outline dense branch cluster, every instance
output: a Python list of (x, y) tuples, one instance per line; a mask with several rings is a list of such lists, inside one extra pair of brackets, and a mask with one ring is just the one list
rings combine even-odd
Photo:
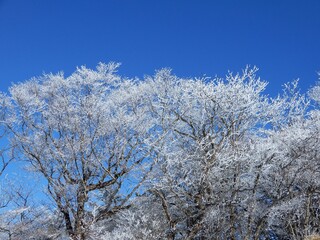
[(99, 64), (95, 71), (82, 66), (67, 78), (62, 73), (50, 74), (14, 85), (10, 89), (8, 94), (1, 93), (0, 111), (1, 151), (0, 174), (3, 180), (6, 166), (12, 161), (27, 167), (29, 174), (38, 174), (42, 185), (46, 186), (47, 199), (51, 204), (42, 204), (24, 187), (1, 188), (0, 210), (0, 239), (70, 239), (75, 240), (94, 239), (101, 240), (132, 239), (199, 239), (302, 239), (320, 230), (320, 86), (315, 86), (306, 95), (299, 93), (297, 81), (285, 85), (282, 94), (273, 98), (264, 94), (267, 83), (256, 76), (257, 68), (247, 68), (236, 74), (229, 73), (225, 79), (217, 78), (187, 79), (174, 76), (169, 69), (164, 69), (142, 79), (128, 79), (117, 75), (118, 63)]

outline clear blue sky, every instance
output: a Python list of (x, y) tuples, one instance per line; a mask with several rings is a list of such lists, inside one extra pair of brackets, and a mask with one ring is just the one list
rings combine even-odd
[(316, 0), (218, 0), (72, 0), (0, 0), (0, 90), (5, 91), (12, 82), (19, 82), (44, 72), (56, 72), (62, 70), (69, 74), (78, 66), (85, 65), (93, 68), (98, 62), (121, 61), (120, 75), (141, 77), (145, 74), (153, 74), (155, 69), (171, 67), (178, 76), (224, 75), (228, 70), (239, 71), (247, 64), (256, 65), (260, 68), (259, 76), (270, 82), (269, 92), (279, 92), (282, 84), (297, 78), (301, 78), (301, 88), (305, 90), (317, 80), (317, 73), (320, 69), (320, 1)]

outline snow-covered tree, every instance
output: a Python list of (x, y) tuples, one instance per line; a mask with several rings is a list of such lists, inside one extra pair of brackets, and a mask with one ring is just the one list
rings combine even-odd
[(5, 169), (8, 165), (11, 160), (12, 162), (12, 158), (5, 154), (7, 153), (7, 152), (10, 148), (4, 138), (6, 137), (7, 131), (6, 124), (9, 112), (8, 109), (10, 106), (9, 98), (4, 94), (0, 92), (0, 176), (2, 175)]
[(260, 237), (262, 216), (256, 216), (258, 211), (262, 212), (265, 206), (258, 203), (259, 193), (257, 187), (260, 177), (259, 173), (263, 160), (258, 154), (257, 148), (263, 146), (260, 142), (269, 136), (268, 129), (280, 129), (304, 117), (308, 102), (305, 98), (296, 91), (296, 82), (291, 86), (286, 84), (286, 89), (284, 94), (275, 99), (268, 98), (263, 92), (267, 84), (256, 77), (256, 68), (251, 69), (247, 68), (240, 74), (229, 74), (226, 79), (181, 79), (173, 75), (166, 69), (158, 72), (153, 78), (149, 77), (146, 81), (156, 91), (150, 95), (151, 108), (158, 121), (158, 127), (165, 135), (160, 151), (162, 159), (157, 166), (158, 171), (154, 173), (156, 179), (150, 191), (158, 199), (162, 206), (162, 212), (167, 222), (166, 235), (168, 239), (203, 239), (211, 238), (212, 234), (221, 239), (229, 238), (236, 239), (238, 235), (245, 238)]
[[(89, 239), (96, 240), (133, 239), (198, 239), (301, 239), (319, 233), (320, 156), (318, 152), (320, 141), (319, 86), (313, 87), (306, 96), (298, 91), (298, 80), (284, 85), (284, 91), (277, 97), (272, 98), (264, 93), (267, 83), (256, 76), (257, 68), (245, 68), (242, 73), (230, 73), (224, 78), (180, 78), (172, 74), (169, 69), (163, 69), (142, 80), (125, 79), (116, 74), (117, 64), (99, 64), (95, 71), (82, 66), (70, 76), (65, 78), (62, 73), (46, 75), (12, 86), (8, 95), (3, 95), (1, 122), (4, 130), (11, 135), (10, 144), (16, 148), (14, 156), (29, 163), (29, 170), (42, 174), (49, 193), (56, 206), (52, 208), (15, 208), (5, 214), (17, 213), (25, 215), (24, 221), (15, 221), (10, 226), (12, 230), (21, 229), (20, 234), (37, 239), (63, 239), (68, 237), (74, 240)], [(43, 209), (47, 217), (37, 216), (39, 209)], [(42, 222), (45, 218), (51, 219), (47, 225)], [(45, 230), (40, 229), (41, 224), (45, 226)]]
[(154, 159), (150, 137), (152, 125), (145, 113), (144, 103), (140, 101), (141, 93), (137, 91), (134, 81), (121, 78), (115, 74), (118, 64), (112, 63), (99, 65), (96, 70), (91, 70), (85, 67), (78, 68), (73, 74), (66, 78), (61, 74), (50, 74), (15, 85), (10, 88), (10, 97), (11, 111), (14, 115), (8, 127), (13, 135), (12, 142), (18, 147), (17, 156), (21, 159), (29, 162), (31, 170), (41, 173), (47, 184), (48, 191), (63, 216), (66, 230), (71, 239), (88, 239), (87, 233), (90, 227), (94, 222), (108, 217), (123, 209), (128, 208), (129, 200), (138, 189), (151, 169)]

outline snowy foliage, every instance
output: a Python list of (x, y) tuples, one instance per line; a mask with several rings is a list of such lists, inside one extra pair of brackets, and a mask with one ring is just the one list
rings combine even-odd
[[(320, 135), (319, 84), (312, 88), (306, 96), (298, 91), (298, 81), (286, 84), (281, 94), (273, 99), (264, 93), (268, 83), (256, 76), (257, 68), (246, 68), (240, 73), (230, 73), (224, 78), (183, 79), (173, 75), (169, 69), (163, 69), (141, 80), (123, 78), (116, 74), (118, 63), (99, 64), (95, 71), (82, 66), (67, 78), (62, 74), (50, 74), (11, 86), (8, 96), (2, 95), (0, 122), (3, 129), (10, 137), (10, 144), (15, 147), (14, 158), (29, 162), (29, 170), (39, 173), (46, 179), (48, 192), (55, 204), (54, 211), (46, 211), (50, 224), (33, 239), (42, 239), (44, 235), (51, 239), (63, 239), (68, 237), (74, 240), (151, 239), (301, 239), (319, 231), (320, 167)], [(28, 229), (36, 229), (44, 220), (29, 214), (34, 221), (24, 224), (26, 237)], [(37, 212), (37, 208), (22, 208), (4, 213), (18, 217), (17, 211), (31, 211)], [(20, 221), (13, 221), (12, 228), (18, 228)]]

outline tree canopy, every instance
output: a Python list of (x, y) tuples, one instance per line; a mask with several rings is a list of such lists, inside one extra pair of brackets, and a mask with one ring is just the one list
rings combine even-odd
[[(320, 88), (317, 84), (306, 94), (300, 93), (297, 80), (285, 85), (281, 94), (276, 97), (269, 97), (265, 92), (268, 83), (257, 76), (257, 67), (245, 68), (241, 73), (229, 74), (224, 78), (180, 78), (167, 69), (158, 70), (154, 76), (147, 76), (143, 79), (128, 79), (117, 74), (118, 63), (100, 64), (94, 71), (83, 66), (66, 78), (63, 73), (44, 75), (12, 86), (7, 94), (1, 93), (0, 114), (1, 137), (5, 139), (1, 152), (0, 175), (11, 161), (26, 162), (29, 171), (40, 175), (46, 185), (46, 192), (55, 205), (50, 207), (41, 204), (29, 205), (29, 194), (18, 189), (12, 197), (1, 201), (4, 211), (0, 212), (0, 237), (17, 240), (22, 236), (32, 239), (70, 239), (74, 240), (95, 239), (273, 239), (302, 239), (319, 231), (320, 167)], [(9, 202), (18, 202), (15, 208)]]

